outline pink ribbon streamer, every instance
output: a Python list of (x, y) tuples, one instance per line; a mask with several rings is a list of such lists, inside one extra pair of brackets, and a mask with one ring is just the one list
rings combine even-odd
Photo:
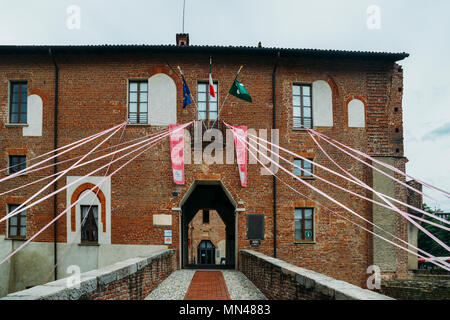
[[(274, 144), (262, 138), (252, 135), (248, 136), (254, 137), (262, 141), (278, 148), (287, 153), (311, 163), (318, 167), (323, 169), (343, 179), (367, 189), (365, 186), (361, 185), (357, 182), (343, 175), (320, 164), (294, 153), (289, 150), (282, 147)], [(450, 224), (450, 222), (442, 218), (438, 217), (423, 210), (415, 207), (408, 204), (386, 195), (381, 193), (385, 197), (395, 202), (405, 206), (415, 211), (431, 217), (440, 221), (446, 224)], [(364, 197), (360, 195), (357, 195), (369, 201), (374, 201)], [(386, 206), (378, 202), (373, 202), (379, 205)], [(307, 171), (302, 168), (298, 168), (304, 171)], [(315, 175), (309, 172), (308, 173), (314, 176)], [(262, 146), (266, 149), (272, 152), (272, 151)], [(320, 179), (317, 175), (316, 177)], [(348, 189), (343, 189), (346, 190)]]
[[(274, 152), (250, 137), (249, 139), (264, 149), (270, 152), (286, 162), (314, 177), (322, 181), (348, 193), (383, 207), (395, 211), (392, 207), (359, 194), (352, 191), (336, 184), (313, 173), (305, 169), (298, 166), (294, 163), (291, 162), (282, 156)], [(401, 211), (414, 219), (420, 220), (436, 226), (445, 230), (450, 231), (450, 228), (436, 224), (430, 221), (425, 220), (403, 211)], [(361, 185), (353, 180), (349, 180), (365, 188), (371, 190), (367, 185)], [(303, 159), (316, 165), (316, 163), (314, 162), (305, 158)], [(339, 174), (330, 169), (328, 169), (337, 175), (340, 176)], [(293, 155), (298, 157), (303, 158), (303, 157), (296, 155), (294, 152)], [(278, 146), (276, 147), (283, 150), (284, 148)], [(259, 138), (263, 141), (264, 139)]]
[[(23, 249), (26, 245), (34, 239), (40, 234), (44, 231), (62, 216), (66, 213), (74, 206), (87, 196), (90, 193), (85, 193), (80, 196), (81, 197), (77, 200), (46, 225), (29, 239), (20, 246), (15, 250), (5, 257), (0, 263), (1, 265), (8, 260), (19, 251)], [(152, 141), (151, 145), (135, 156), (129, 160), (124, 164), (117, 169), (108, 176), (103, 178), (94, 188), (99, 188), (100, 190), (102, 184), (110, 177), (111, 177), (119, 171), (124, 167), (141, 155), (147, 151), (156, 144), (157, 141), (161, 141), (163, 138), (159, 138), (154, 141)], [(190, 125), (193, 122), (189, 122), (186, 126)], [(113, 161), (117, 161), (119, 158)], [(182, 128), (176, 129), (178, 130)], [(135, 152), (135, 150), (131, 152)]]
[(28, 203), (40, 194), (55, 182), (57, 181), (68, 172), (73, 169), (74, 166), (78, 164), (88, 156), (94, 151), (107, 141), (121, 129), (126, 123), (127, 122), (125, 122), (116, 129), (107, 137), (100, 143), (97, 145), (75, 163), (68, 168), (61, 172), (58, 176), (28, 199), (23, 203), (19, 205), (16, 209), (9, 213), (10, 216), (13, 216), (15, 213), (23, 211), (22, 208)]
[(360, 185), (365, 187), (370, 190), (374, 193), (389, 205), (394, 211), (398, 213), (405, 218), (414, 225), (420, 230), (426, 234), (450, 252), (450, 247), (433, 235), (427, 230), (415, 221), (410, 218), (408, 214), (400, 210), (384, 197), (378, 192), (357, 178), (352, 175), (333, 160), (317, 141), (315, 140), (313, 136), (309, 133), (311, 137), (325, 155), (331, 161), (343, 171), (351, 177), (356, 181), (360, 183)]
[[(82, 155), (80, 156), (79, 156), (64, 160), (44, 166), (29, 170), (29, 168), (26, 168), (26, 172), (25, 172), (21, 175), (29, 174), (34, 172), (43, 170), (44, 169), (65, 163), (76, 160), (84, 156)], [(101, 149), (94, 152), (91, 154), (96, 154), (122, 145), (128, 144), (135, 141), (145, 139), (149, 137), (154, 136), (154, 134), (150, 134), (143, 137), (141, 137), (124, 142), (119, 144)]]
[[(430, 257), (427, 258), (407, 248), (401, 246), (393, 242), (388, 239), (381, 236), (349, 219), (330, 209), (324, 205), (308, 196), (300, 192), (284, 181), (275, 174), (258, 159), (256, 158), (259, 163), (270, 172), (273, 176), (289, 188), (300, 195), (317, 203), (332, 213), (342, 218), (356, 226), (374, 235), (382, 240), (386, 241), (391, 244), (401, 249), (418, 256), (422, 258), (429, 259), (433, 257), (432, 255), (418, 248), (395, 236), (389, 232), (376, 225), (368, 220), (363, 219), (373, 226), (390, 235), (396, 239), (419, 251), (423, 252)], [(449, 271), (450, 271), (450, 268), (448, 268), (443, 265), (439, 264), (440, 261), (438, 259), (438, 263), (433, 263), (436, 265)], [(247, 149), (254, 157), (255, 155), (251, 151)]]
[[(368, 222), (371, 223), (371, 222), (355, 212), (346, 206), (325, 193), (308, 183), (307, 183), (295, 175), (285, 168), (281, 166), (271, 159), (255, 148), (254, 146), (250, 145), (250, 147), (254, 148), (258, 153), (284, 171), (308, 187), (317, 192), (329, 200), (343, 208), (351, 213)], [(403, 242), (405, 241), (403, 240), (398, 238), (393, 235), (392, 234), (393, 237), (398, 239)], [(414, 247), (414, 246), (408, 243), (407, 243), (409, 246)], [(227, 126), (232, 128), (231, 126), (225, 123)], [(445, 264), (448, 268), (450, 265), (446, 264)], [(423, 250), (417, 248), (418, 250), (423, 251)], [(377, 226), (377, 228), (381, 229), (382, 230), (381, 228)], [(399, 247), (404, 249), (403, 247), (399, 246)], [(434, 257), (431, 254), (430, 257)], [(385, 240), (389, 241), (388, 239)]]
[[(29, 163), (34, 160), (44, 157), (46, 155), (51, 154), (58, 151), (69, 147), (80, 143), (91, 138), (95, 138), (100, 136), (106, 133), (106, 131), (113, 130), (115, 127), (103, 131), (95, 134), (88, 137), (86, 137), (71, 143), (45, 153), (30, 159), (25, 162)], [(15, 166), (11, 166), (1, 169), (0, 168), (0, 172), (3, 171), (7, 171), (11, 168), (12, 168), (18, 165), (13, 165)], [(47, 161), (51, 159), (50, 157)]]
[[(115, 151), (93, 159), (87, 162), (82, 163), (77, 165), (72, 168), (74, 169), (79, 168), (91, 163), (121, 152), (129, 149), (143, 143), (147, 142), (152, 137), (156, 137), (162, 134), (168, 130), (151, 135), (147, 135), (145, 140), (142, 141)], [(18, 187), (7, 191), (0, 194), (0, 196), (13, 192), (44, 180), (48, 179), (61, 173), (62, 171), (55, 173), (40, 179)], [(80, 156), (73, 159), (66, 160), (59, 163), (70, 161), (80, 158), (84, 156)], [(134, 139), (126, 143), (129, 143), (140, 139)], [(41, 169), (41, 168), (37, 169), (33, 169), (37, 171)], [(94, 154), (99, 152), (99, 151), (91, 153)], [(119, 146), (124, 144), (119, 144), (115, 146)], [(111, 148), (106, 148), (102, 150), (106, 150)], [(28, 173), (33, 172), (33, 171), (28, 171)], [(49, 165), (52, 166), (54, 165)]]
[[(348, 155), (362, 163), (372, 168), (380, 173), (397, 182), (401, 184), (411, 190), (422, 195), (434, 201), (439, 202), (439, 201), (432, 197), (412, 187), (398, 179), (371, 165), (333, 143), (330, 138), (312, 129), (306, 128), (308, 132), (312, 132), (316, 134), (320, 138), (338, 149)], [(404, 176), (410, 177), (413, 179), (415, 178), (404, 173), (392, 166), (379, 161), (360, 151), (358, 151), (347, 146), (345, 147), (351, 149), (355, 152), (366, 158), (371, 160)], [(429, 187), (444, 193), (448, 196), (450, 194), (443, 190), (426, 183), (419, 180), (415, 180)], [(335, 140), (338, 143), (344, 145)]]
[(29, 167), (21, 170), (13, 174), (3, 178), (0, 181), (1, 182), (8, 180), (27, 173), (27, 170), (29, 170), (56, 157), (57, 157), (83, 145), (105, 134), (123, 126), (128, 122), (125, 122), (121, 124), (114, 127), (101, 132), (97, 135), (92, 136), (84, 141), (62, 152), (52, 156)]
[[(110, 164), (105, 164), (105, 165), (76, 180), (55, 191), (40, 199), (25, 207), (20, 208), (20, 210), (14, 211), (10, 213), (4, 217), (0, 219), (0, 222), (4, 221), (4, 220), (9, 218), (42, 202), (51, 197), (59, 192), (64, 190), (68, 188), (72, 185), (97, 172), (108, 166)], [(148, 140), (154, 142), (153, 140), (158, 141), (169, 135), (168, 131), (165, 133), (161, 133), (154, 137)], [(131, 153), (127, 153), (119, 158), (115, 159), (112, 163), (116, 162)], [(87, 162), (83, 166), (96, 160), (96, 158)], [(176, 130), (181, 129), (191, 124), (191, 122)], [(136, 145), (141, 144), (148, 141), (143, 141), (145, 142), (141, 142), (134, 144)], [(137, 150), (139, 150), (144, 147), (140, 146)], [(132, 147), (130, 145), (127, 149)], [(132, 153), (136, 151), (136, 150), (131, 152)]]
[[(367, 188), (371, 191), (378, 195), (378, 196), (389, 204), (393, 210), (403, 216), (420, 230), (422, 231), (448, 251), (450, 251), (450, 247), (446, 245), (443, 241), (436, 237), (423, 227), (419, 224), (410, 218), (408, 213), (404, 213), (394, 206), (388, 201), (383, 198), (380, 193), (365, 184), (360, 185)], [(317, 176), (315, 176), (323, 181), (328, 183), (340, 189), (346, 190), (346, 191), (359, 197), (359, 195), (349, 190), (341, 188), (341, 187), (326, 180)], [(297, 166), (288, 160), (281, 156), (276, 155), (288, 163), (304, 171), (304, 169)], [(292, 175), (298, 179), (298, 177), (289, 172)], [(283, 150), (284, 148), (277, 146), (279, 148)], [(365, 199), (374, 202), (367, 198)], [(303, 180), (299, 179), (301, 180), (303, 184)], [(260, 143), (255, 142), (258, 144)]]

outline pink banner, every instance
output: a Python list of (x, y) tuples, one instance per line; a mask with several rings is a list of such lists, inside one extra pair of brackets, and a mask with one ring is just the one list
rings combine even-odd
[(184, 134), (183, 125), (169, 124), (170, 138), (170, 144), (172, 167), (173, 175), (173, 179), (176, 184), (183, 185), (185, 184), (184, 167)]
[(246, 147), (247, 139), (247, 126), (233, 126), (235, 134), (234, 135), (234, 139), (236, 152), (236, 156), (239, 170), (239, 174), (242, 188), (247, 186), (247, 151)]

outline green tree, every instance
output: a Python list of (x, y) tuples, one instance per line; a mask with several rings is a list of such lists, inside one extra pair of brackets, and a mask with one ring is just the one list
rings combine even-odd
[[(439, 244), (419, 229), (418, 234), (418, 247), (434, 256), (439, 257), (445, 257), (450, 256), (450, 252), (449, 252)], [(421, 225), (428, 231), (435, 236), (440, 240), (446, 244), (450, 246), (450, 232), (432, 225), (422, 222)], [(425, 202), (423, 205), (423, 210), (433, 214), (438, 213), (443, 211), (440, 210), (434, 210), (429, 207)], [(445, 223), (427, 216), (423, 219), (442, 225)]]

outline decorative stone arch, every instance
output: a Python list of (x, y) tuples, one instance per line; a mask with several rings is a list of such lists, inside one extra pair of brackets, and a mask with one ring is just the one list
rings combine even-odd
[(346, 100), (346, 104), (345, 104), (347, 111), (346, 113), (347, 117), (347, 123), (349, 128), (365, 128), (366, 124), (367, 105), (366, 100), (364, 97), (357, 95), (350, 95)]
[[(87, 190), (90, 190), (96, 194), (99, 201), (101, 205), (101, 220), (103, 227), (103, 232), (106, 232), (106, 198), (104, 194), (101, 189), (100, 189), (95, 185), (91, 183), (85, 183), (79, 186), (72, 194), (70, 203), (71, 205), (77, 201), (82, 193)], [(76, 206), (71, 207), (71, 231), (74, 232), (76, 231)]]

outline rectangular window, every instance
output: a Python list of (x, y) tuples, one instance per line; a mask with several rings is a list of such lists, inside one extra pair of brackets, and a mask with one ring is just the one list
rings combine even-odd
[(10, 123), (27, 123), (27, 101), (28, 93), (27, 82), (10, 82), (10, 99), (9, 114), (10, 118), (9, 119)]
[[(303, 177), (312, 177), (313, 169), (313, 165), (311, 162), (303, 160), (304, 159), (294, 159), (294, 163), (297, 167), (294, 167), (294, 173), (296, 176)], [(311, 173), (308, 173), (298, 168), (299, 167), (304, 169)], [(311, 160), (312, 162), (312, 158), (307, 160)]]
[(314, 241), (314, 208), (295, 208), (295, 215), (294, 219), (295, 223), (295, 240), (304, 241)]
[(210, 214), (209, 210), (205, 209), (203, 211), (203, 224), (209, 224), (209, 219), (210, 217), (209, 212)]
[(128, 116), (131, 123), (139, 123), (148, 124), (148, 83), (145, 79), (141, 81), (129, 81), (129, 103)]
[[(17, 238), (22, 239), (26, 238), (26, 210), (25, 210), (13, 216), (8, 219), (8, 237), (11, 238)], [(20, 206), (17, 204), (8, 204), (8, 214)]]
[(313, 124), (312, 113), (312, 89), (311, 85), (293, 85), (293, 128), (302, 128), (302, 125), (308, 128), (312, 128)]
[(9, 158), (9, 173), (12, 174), (22, 170), (26, 168), (26, 156), (18, 155), (10, 155)]
[(215, 99), (209, 95), (209, 82), (198, 82), (197, 91), (198, 115), (198, 120), (210, 120), (215, 121), (218, 117), (218, 86), (217, 81), (213, 83), (216, 95)]
[(81, 205), (81, 242), (98, 243), (98, 206), (87, 206)]

